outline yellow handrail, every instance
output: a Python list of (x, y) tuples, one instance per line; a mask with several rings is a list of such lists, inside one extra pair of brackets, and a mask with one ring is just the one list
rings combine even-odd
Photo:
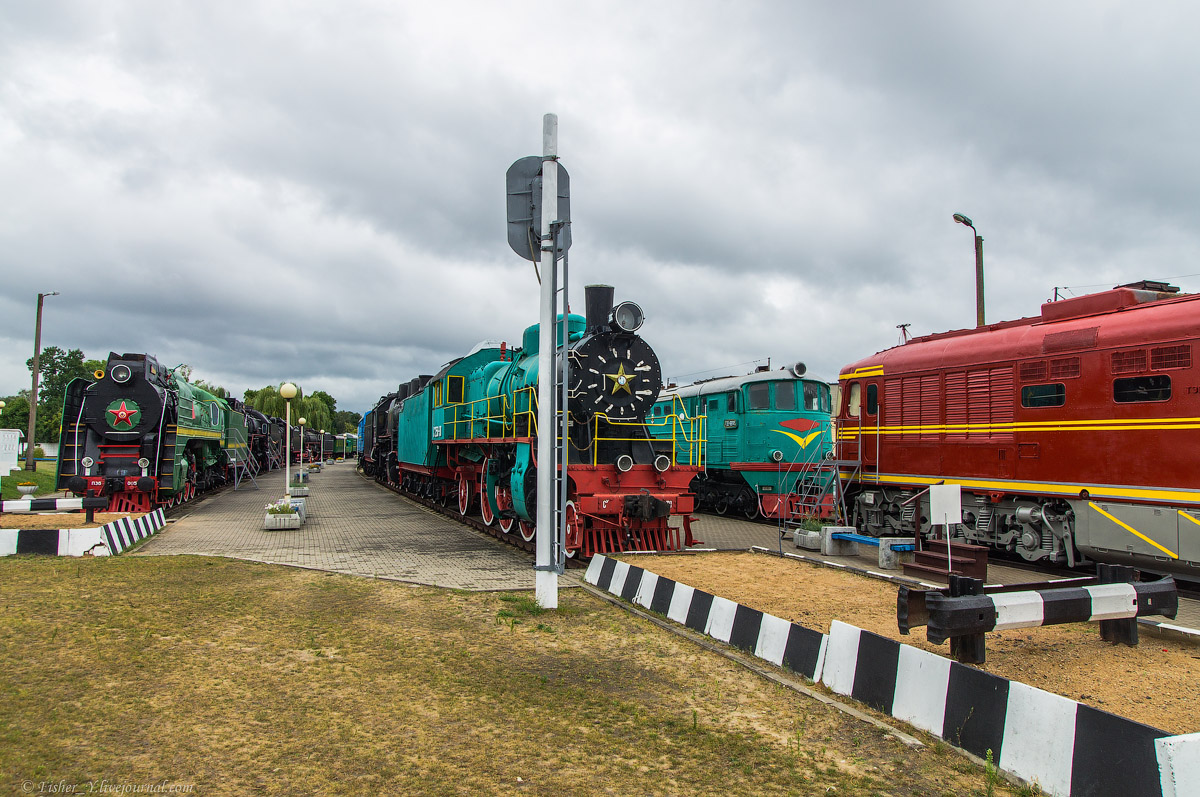
[[(537, 394), (535, 386), (519, 389), (512, 396), (502, 395), (441, 407), (443, 432), (440, 441), (465, 441), (487, 439), (518, 440), (517, 429), (524, 427), (522, 438), (537, 437)], [(602, 414), (594, 416), (592, 422), (592, 465), (599, 464), (597, 442), (629, 442), (646, 441), (643, 429), (664, 428), (663, 436), (651, 434), (650, 440), (671, 440), (671, 459), (674, 464), (703, 465), (705, 450), (705, 417), (689, 418), (681, 405), (677, 412), (660, 420), (640, 421), (613, 420)], [(630, 436), (612, 434), (611, 430), (618, 430), (623, 427), (630, 427)], [(609, 425), (610, 433), (602, 436), (599, 428), (601, 419)], [(670, 423), (670, 434), (665, 433), (665, 426)]]

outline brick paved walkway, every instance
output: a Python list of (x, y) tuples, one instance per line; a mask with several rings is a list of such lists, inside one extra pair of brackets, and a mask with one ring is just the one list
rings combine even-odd
[(258, 476), (258, 491), (248, 481), (237, 491), (230, 489), (198, 503), (138, 550), (139, 555), (201, 554), (299, 566), (358, 575), (382, 577), (425, 585), (472, 590), (533, 589), (533, 557), (415, 504), (359, 476), (352, 461), (325, 466), (323, 472), (311, 475), (306, 522), (300, 530), (263, 531), (264, 506), (284, 493), (283, 471)]

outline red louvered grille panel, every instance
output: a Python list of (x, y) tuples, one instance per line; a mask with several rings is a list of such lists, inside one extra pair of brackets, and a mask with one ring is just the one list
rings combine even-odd
[(990, 422), (991, 409), (990, 402), (990, 383), (988, 371), (972, 371), (967, 374), (968, 423), (971, 428), (968, 434), (969, 439), (985, 438), (989, 436), (987, 426)]
[(1186, 344), (1182, 345), (1159, 347), (1151, 350), (1151, 367), (1154, 369), (1191, 368), (1191, 347)]
[(900, 379), (889, 379), (884, 381), (883, 388), (883, 414), (880, 420), (881, 425), (892, 427), (902, 424), (902, 391)]
[(937, 374), (920, 377), (920, 391), (921, 409), (920, 414), (922, 429), (920, 436), (920, 440), (937, 441), (940, 435), (941, 415), (941, 391), (940, 378)]
[(1022, 382), (1038, 382), (1046, 380), (1047, 370), (1047, 365), (1045, 361), (1030, 362), (1022, 363), (1020, 367), (1020, 378)]
[[(945, 378), (946, 388), (946, 423), (948, 428), (946, 440), (965, 440), (967, 436), (964, 427), (968, 420), (968, 400), (966, 386), (966, 374), (962, 372), (947, 373)], [(956, 431), (953, 427), (959, 427)]]
[(1002, 424), (1012, 424), (1015, 418), (1013, 367), (994, 368), (989, 373), (991, 390), (990, 402), (992, 430), (991, 438), (1000, 441), (1013, 441), (1013, 434), (1011, 427), (1003, 428), (995, 428)]
[(922, 423), (921, 410), (920, 377), (905, 377), (903, 381), (903, 410), (902, 423), (905, 428), (902, 434), (902, 440), (915, 440), (920, 436), (917, 427)]
[(1080, 360), (1076, 357), (1070, 358), (1051, 360), (1049, 371), (1051, 380), (1072, 378), (1076, 378), (1080, 376)]
[(1143, 350), (1119, 352), (1113, 352), (1111, 356), (1111, 368), (1113, 374), (1134, 373), (1142, 371), (1146, 369), (1146, 352)]

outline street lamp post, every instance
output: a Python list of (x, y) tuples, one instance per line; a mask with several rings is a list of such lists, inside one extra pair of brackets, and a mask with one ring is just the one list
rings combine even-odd
[(281, 386), (279, 392), (286, 402), (285, 439), (285, 495), (290, 496), (290, 439), (291, 433), (290, 404), (292, 399), (296, 396), (297, 390), (296, 386), (289, 382)]
[[(0, 414), (6, 406), (6, 402), (0, 399)], [(8, 471), (0, 470), (0, 479), (8, 475)]]
[(974, 236), (976, 263), (976, 295), (977, 327), (985, 326), (984, 297), (983, 250), (983, 238), (979, 235), (970, 218), (957, 213), (952, 215), (955, 222), (970, 227), (975, 234)]
[(46, 293), (38, 293), (35, 330), (35, 340), (32, 370), (32, 385), (31, 389), (29, 421), (27, 437), (26, 468), (32, 473), (35, 469), (34, 453), (36, 417), (38, 394), (40, 355), (40, 343), (43, 301), (45, 297), (59, 295), (57, 291)]
[(320, 461), (323, 465), (324, 461), (324, 447), (323, 449), (324, 438), (326, 431), (325, 429), (321, 429), (320, 432), (321, 437), (320, 440)]
[(301, 417), (297, 420), (300, 428), (298, 456), (298, 466), (302, 466), (304, 461), (305, 443), (304, 428), (307, 422), (306, 418)]

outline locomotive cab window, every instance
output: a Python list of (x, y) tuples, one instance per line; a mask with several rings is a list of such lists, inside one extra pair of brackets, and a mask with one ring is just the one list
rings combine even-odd
[(861, 385), (857, 382), (853, 382), (849, 387), (846, 400), (847, 415), (850, 417), (859, 417), (861, 408)]
[(446, 401), (450, 404), (462, 404), (464, 397), (464, 384), (465, 380), (463, 376), (448, 376), (446, 382)]
[(737, 412), (737, 393), (730, 393), (726, 395), (727, 412)]
[(719, 399), (713, 399), (708, 400), (708, 411), (714, 413), (719, 411), (720, 403)]
[(811, 411), (817, 411), (830, 412), (831, 406), (831, 401), (829, 388), (825, 385), (815, 382), (807, 381), (803, 383), (804, 397), (804, 409)]
[(774, 406), (776, 410), (796, 410), (796, 394), (794, 385), (790, 382), (780, 382), (775, 384), (775, 401)]
[(878, 411), (878, 386), (875, 382), (867, 385), (866, 413), (869, 415), (876, 415)]
[(750, 385), (748, 389), (749, 409), (754, 410), (762, 410), (769, 409), (770, 404), (769, 399), (769, 383), (756, 383)]
[(1021, 404), (1023, 408), (1057, 407), (1065, 405), (1065, 385), (1061, 383), (1049, 383), (1047, 384), (1029, 385), (1021, 387)]
[(1115, 402), (1120, 403), (1163, 401), (1169, 400), (1171, 396), (1171, 381), (1169, 376), (1164, 374), (1147, 375), (1113, 380), (1113, 397)]

